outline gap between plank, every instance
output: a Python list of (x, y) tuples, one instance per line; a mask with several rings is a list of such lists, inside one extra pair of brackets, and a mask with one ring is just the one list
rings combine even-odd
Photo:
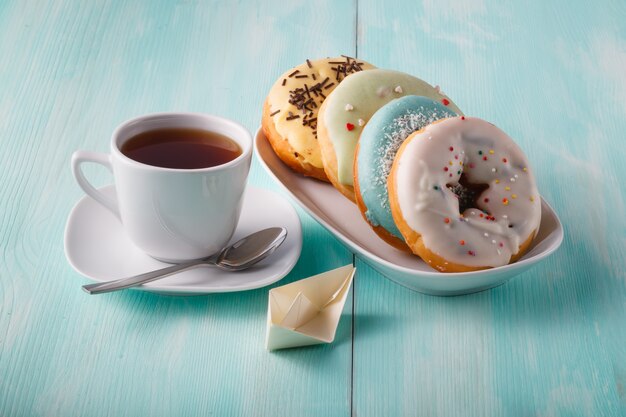
[[(355, 325), (356, 303), (356, 294), (357, 276), (355, 276), (353, 281), (352, 290), (352, 303), (351, 326), (351, 353), (350, 376), (350, 417), (354, 416), (354, 371), (355, 337)], [(354, 49), (355, 51), (354, 58), (358, 60), (359, 25), (359, 0), (355, 0), (355, 45)], [(352, 257), (352, 261), (353, 267), (356, 267), (356, 256), (353, 252)]]
[[(355, 337), (355, 318), (356, 310), (355, 306), (356, 300), (356, 294), (357, 276), (355, 275), (352, 285), (352, 303), (351, 326), (351, 353), (350, 376), (350, 416), (352, 417), (354, 414), (353, 404), (354, 400), (354, 369)], [(352, 253), (352, 261), (353, 267), (356, 267), (356, 255)]]

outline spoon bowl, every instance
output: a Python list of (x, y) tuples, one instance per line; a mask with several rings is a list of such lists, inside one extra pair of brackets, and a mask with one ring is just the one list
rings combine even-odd
[[(275, 227), (262, 230), (253, 234), (243, 238), (222, 250), (217, 257), (214, 265), (226, 270), (235, 271), (246, 269), (266, 258), (274, 252), (286, 238), (287, 234), (287, 229), (280, 227)], [(260, 242), (266, 242), (266, 246), (262, 246)]]

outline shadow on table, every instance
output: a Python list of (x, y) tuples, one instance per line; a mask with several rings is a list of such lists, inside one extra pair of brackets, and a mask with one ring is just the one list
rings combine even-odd
[[(270, 286), (254, 290), (229, 293), (220, 293), (190, 296), (171, 296), (134, 290), (127, 290), (109, 294), (97, 295), (100, 299), (117, 307), (128, 310), (133, 314), (152, 316), (156, 313), (161, 313), (161, 319), (171, 319), (180, 316), (190, 317), (201, 316), (210, 316), (214, 318), (227, 318), (231, 320), (248, 320), (252, 317), (265, 317), (267, 311), (268, 293), (271, 288), (282, 285), (341, 266), (350, 255), (336, 240), (329, 240), (329, 233), (319, 227), (310, 219), (303, 219), (302, 223), (304, 239), (302, 253), (299, 260), (293, 269), (285, 278)], [(320, 242), (324, 242), (324, 250), (320, 250)]]

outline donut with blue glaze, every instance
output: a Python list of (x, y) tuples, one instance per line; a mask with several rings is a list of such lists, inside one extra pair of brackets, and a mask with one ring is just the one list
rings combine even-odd
[(411, 134), (440, 119), (458, 116), (455, 112), (448, 107), (427, 97), (419, 96), (404, 96), (390, 102), (379, 109), (372, 117), (362, 131), (357, 147), (354, 165), (354, 185), (356, 202), (365, 220), (381, 238), (391, 245), (399, 249), (409, 251), (402, 235), (394, 222), (390, 207), (387, 186), (387, 181), (396, 153), (406, 138)]

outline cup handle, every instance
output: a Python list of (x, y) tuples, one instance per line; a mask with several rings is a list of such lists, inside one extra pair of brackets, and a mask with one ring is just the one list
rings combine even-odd
[(108, 196), (97, 190), (86, 178), (81, 168), (81, 165), (86, 162), (96, 163), (102, 165), (112, 172), (112, 166), (110, 160), (110, 156), (107, 154), (95, 152), (78, 150), (72, 155), (71, 164), (73, 174), (78, 184), (84, 192), (109, 210), (119, 219), (120, 217), (118, 206), (116, 201)]

